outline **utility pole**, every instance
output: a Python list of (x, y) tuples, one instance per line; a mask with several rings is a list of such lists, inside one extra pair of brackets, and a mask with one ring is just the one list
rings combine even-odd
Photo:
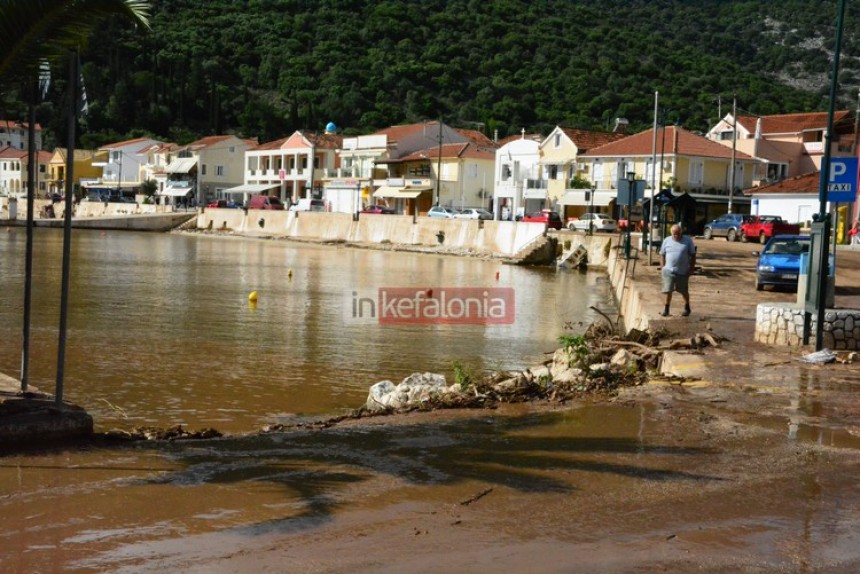
[(733, 197), (735, 188), (736, 166), (735, 164), (736, 160), (737, 125), (736, 108), (736, 97), (733, 97), (732, 120), (733, 127), (732, 134), (732, 148), (730, 172), (729, 183), (730, 188), (729, 192), (728, 213), (733, 213)]
[(438, 146), (438, 151), (437, 166), (435, 198), (434, 205), (438, 206), (440, 199), (441, 163), (442, 165), (442, 143), (443, 139), (442, 126), (442, 119), (440, 115), (439, 123)]
[(653, 247), (651, 243), (653, 239), (653, 220), (655, 196), (655, 190), (657, 183), (656, 172), (656, 147), (657, 135), (658, 113), (658, 100), (659, 92), (655, 90), (654, 103), (654, 113), (652, 145), (652, 156), (651, 193), (647, 225), (645, 227), (648, 234), (647, 240), (648, 258), (648, 265), (652, 265), (652, 257)]

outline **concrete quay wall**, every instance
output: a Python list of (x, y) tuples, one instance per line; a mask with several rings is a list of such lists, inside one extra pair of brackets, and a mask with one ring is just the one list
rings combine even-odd
[(334, 213), (275, 211), (215, 208), (201, 210), (197, 216), (197, 228), (218, 231), (230, 231), (250, 237), (278, 237), (304, 240), (363, 244), (372, 243), (444, 248), (448, 250), (460, 250), (505, 257), (512, 256), (546, 232), (544, 224), (540, 223), (419, 218), (413, 220), (412, 216), (367, 214), (355, 218), (352, 214)]

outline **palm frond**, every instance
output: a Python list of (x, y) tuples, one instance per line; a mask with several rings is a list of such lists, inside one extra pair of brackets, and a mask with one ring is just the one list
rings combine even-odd
[(67, 55), (69, 50), (81, 47), (106, 17), (118, 15), (148, 29), (150, 4), (148, 0), (0, 0), (0, 83), (35, 77), (42, 60), (54, 61)]

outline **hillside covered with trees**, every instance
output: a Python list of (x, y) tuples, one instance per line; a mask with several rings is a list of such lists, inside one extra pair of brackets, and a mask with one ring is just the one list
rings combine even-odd
[[(730, 109), (733, 94), (744, 113), (773, 114), (826, 109), (836, 16), (836, 1), (700, 0), (211, 0), (153, 0), (150, 32), (110, 22), (92, 39), (81, 55), (89, 112), (81, 121), (80, 144), (90, 147), (145, 133), (182, 144), (207, 134), (228, 133), (270, 141), (300, 129), (320, 130), (331, 120), (346, 134), (366, 133), (388, 125), (440, 118), (452, 125), (475, 128), (501, 137), (524, 130), (546, 133), (555, 125), (610, 130), (615, 117), (626, 117), (635, 130), (652, 125), (654, 91), (659, 91), (665, 121), (703, 132)], [(854, 108), (860, 76), (856, 47), (860, 8), (848, 6), (845, 23), (839, 106)], [(52, 89), (37, 115), (49, 133), (45, 145), (63, 145), (64, 71), (57, 71)]]

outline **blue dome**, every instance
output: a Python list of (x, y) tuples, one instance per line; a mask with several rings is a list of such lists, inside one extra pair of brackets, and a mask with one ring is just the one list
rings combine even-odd
[(326, 132), (332, 133), (336, 132), (337, 127), (336, 126), (333, 122), (328, 122), (325, 128)]

